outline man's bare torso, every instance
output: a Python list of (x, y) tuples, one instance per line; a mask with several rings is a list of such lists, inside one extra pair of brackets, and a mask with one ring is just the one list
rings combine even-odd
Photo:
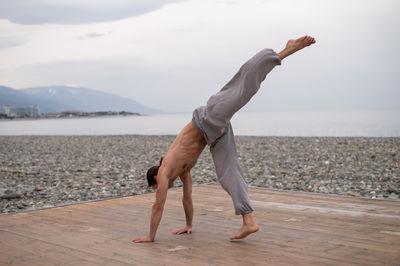
[(195, 165), (198, 158), (203, 150), (207, 144), (203, 136), (202, 137), (190, 121), (182, 130), (176, 138), (170, 147), (164, 158), (161, 166), (159, 172), (161, 171), (165, 173), (168, 178), (172, 181), (176, 179), (179, 175), (182, 178), (186, 172), (190, 171), (191, 168)]

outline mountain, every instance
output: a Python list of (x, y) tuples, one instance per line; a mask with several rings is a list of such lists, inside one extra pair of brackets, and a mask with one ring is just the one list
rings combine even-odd
[(56, 106), (53, 102), (45, 100), (39, 97), (28, 95), (23, 92), (4, 86), (0, 86), (0, 112), (4, 112), (2, 107), (7, 105), (10, 106), (36, 106), (36, 105), (40, 107), (42, 113), (56, 112), (60, 109), (67, 109), (70, 107), (59, 103)]
[(69, 111), (83, 111), (87, 112), (106, 111), (120, 111), (135, 112), (143, 114), (149, 114), (160, 113), (161, 111), (153, 109), (130, 99), (99, 91), (87, 88), (67, 86), (55, 86), (35, 87), (16, 90), (8, 87), (0, 86), (0, 107), (5, 105), (16, 106), (38, 105), (43, 113)]

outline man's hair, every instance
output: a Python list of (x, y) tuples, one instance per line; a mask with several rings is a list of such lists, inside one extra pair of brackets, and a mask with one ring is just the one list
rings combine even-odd
[(163, 159), (162, 157), (158, 166), (154, 166), (148, 169), (147, 174), (147, 179), (149, 187), (153, 186), (154, 185), (158, 183), (154, 177), (158, 174), (158, 171), (162, 163)]

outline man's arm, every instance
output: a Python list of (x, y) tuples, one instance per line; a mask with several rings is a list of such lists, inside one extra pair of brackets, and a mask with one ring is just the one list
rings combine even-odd
[(186, 227), (183, 228), (175, 231), (174, 230), (173, 234), (179, 234), (186, 233), (190, 234), (192, 230), (193, 213), (194, 213), (193, 209), (192, 196), (192, 177), (190, 171), (190, 170), (181, 175), (181, 180), (183, 184), (183, 196), (182, 201), (185, 213), (186, 219)]
[(150, 231), (148, 237), (142, 237), (136, 238), (132, 241), (136, 243), (143, 242), (150, 242), (154, 241), (157, 229), (161, 220), (162, 215), (167, 195), (169, 183), (169, 179), (163, 170), (161, 167), (157, 176), (157, 181), (158, 185), (157, 186), (156, 199), (154, 205), (153, 203), (150, 225)]

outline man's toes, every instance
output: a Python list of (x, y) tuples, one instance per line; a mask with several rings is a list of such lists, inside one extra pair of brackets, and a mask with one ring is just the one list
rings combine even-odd
[(235, 236), (231, 236), (230, 239), (231, 240), (235, 240), (244, 238), (240, 235), (233, 235)]

